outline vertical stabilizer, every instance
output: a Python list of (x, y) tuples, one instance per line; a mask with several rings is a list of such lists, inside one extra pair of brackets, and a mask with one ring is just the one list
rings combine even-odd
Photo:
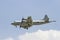
[(43, 20), (45, 20), (45, 22), (49, 22), (49, 19), (47, 15), (45, 15)]

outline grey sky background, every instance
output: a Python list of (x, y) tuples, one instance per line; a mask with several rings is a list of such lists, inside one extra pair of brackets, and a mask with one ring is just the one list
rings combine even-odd
[[(34, 32), (40, 29), (41, 30), (52, 30), (50, 29), (55, 30), (56, 30), (60, 31), (60, 0), (0, 0), (0, 38), (1, 40), (5, 38), (10, 37), (10, 36), (15, 38), (17, 36), (23, 34), (27, 32)], [(29, 16), (32, 16), (32, 19), (36, 20), (35, 19), (37, 20), (38, 18), (38, 20), (43, 19), (43, 18), (46, 13), (50, 19), (56, 20), (56, 22), (55, 23), (51, 23), (42, 25), (31, 26), (33, 27), (29, 28), (29, 30), (28, 30), (21, 28), (17, 27), (19, 28), (17, 28), (11, 25), (11, 21), (12, 22), (15, 20), (21, 20), (23, 17), (26, 18)]]

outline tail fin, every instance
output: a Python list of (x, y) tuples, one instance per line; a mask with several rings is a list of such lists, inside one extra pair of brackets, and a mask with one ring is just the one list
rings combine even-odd
[(49, 19), (47, 15), (45, 15), (43, 20), (45, 20), (45, 22), (49, 22)]

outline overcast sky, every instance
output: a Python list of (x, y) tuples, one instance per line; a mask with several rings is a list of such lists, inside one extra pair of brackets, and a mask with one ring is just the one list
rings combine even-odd
[[(60, 39), (60, 33), (59, 35), (60, 31), (60, 0), (0, 0), (0, 40), (18, 40), (16, 39), (20, 40), (30, 40), (28, 39), (33, 40), (45, 40), (43, 39), (48, 40), (56, 40), (59, 39), (60, 40), (59, 37)], [(26, 18), (29, 16), (32, 16), (32, 19), (36, 20), (39, 19), (37, 20), (43, 19), (43, 18), (46, 13), (50, 19), (56, 20), (57, 21), (52, 23), (41, 25), (39, 25), (33, 26), (27, 30), (22, 28), (17, 27), (19, 28), (17, 28), (10, 24), (13, 22), (15, 21), (13, 20), (21, 20), (23, 17)], [(36, 35), (36, 33), (37, 33), (37, 34)], [(39, 35), (39, 33), (40, 33), (40, 34)], [(46, 34), (45, 35), (45, 33), (46, 33)], [(34, 35), (33, 36), (33, 34), (34, 34)], [(44, 34), (44, 35), (43, 36), (43, 34)], [(48, 34), (48, 35), (47, 36), (47, 34)], [(55, 35), (54, 36), (54, 34), (55, 34)], [(39, 36), (40, 35), (42, 36)], [(38, 37), (35, 37), (36, 36)], [(25, 39), (25, 38), (26, 38), (27, 39)], [(34, 39), (35, 38), (37, 39)], [(56, 38), (57, 39), (55, 39), (55, 38)]]

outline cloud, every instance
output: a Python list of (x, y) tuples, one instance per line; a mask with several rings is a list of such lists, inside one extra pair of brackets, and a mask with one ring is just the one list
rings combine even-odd
[(3, 40), (12, 40), (16, 39), (21, 40), (60, 40), (60, 31), (54, 30), (49, 30), (45, 31), (39, 30), (38, 31), (30, 33), (26, 32), (25, 34), (21, 35), (20, 35), (15, 38), (10, 37)]
[(14, 39), (10, 37), (11, 38), (7, 38), (3, 40), (14, 40)]
[(18, 36), (19, 40), (60, 40), (60, 31), (52, 30), (45, 31), (39, 30), (36, 32), (28, 33), (28, 32), (22, 35), (20, 35)]

